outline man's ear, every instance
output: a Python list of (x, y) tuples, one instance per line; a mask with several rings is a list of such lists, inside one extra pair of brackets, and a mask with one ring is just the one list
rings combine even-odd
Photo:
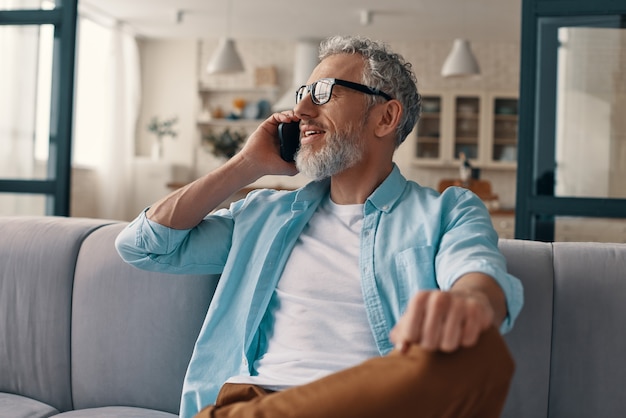
[(384, 137), (390, 134), (394, 134), (399, 123), (402, 112), (402, 106), (398, 100), (392, 99), (380, 105), (377, 114), (378, 117), (374, 132), (377, 137)]

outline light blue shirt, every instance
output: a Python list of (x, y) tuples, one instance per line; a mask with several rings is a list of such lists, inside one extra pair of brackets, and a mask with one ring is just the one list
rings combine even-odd
[[(255, 374), (252, 365), (265, 348), (259, 332), (261, 321), (272, 321), (271, 315), (264, 315), (286, 262), (299, 235), (329, 190), (329, 181), (311, 182), (297, 191), (257, 190), (229, 207), (206, 217), (198, 226), (189, 230), (174, 230), (148, 220), (143, 213), (122, 232), (115, 243), (123, 260), (140, 268), (169, 273), (222, 274), (199, 336), (186, 374), (181, 405), (181, 418), (191, 417), (204, 407), (214, 402), (222, 384), (231, 376)], [(382, 356), (394, 349), (388, 334), (404, 311), (408, 301), (419, 289), (450, 289), (456, 279), (469, 272), (481, 272), (494, 277), (506, 295), (508, 314), (501, 327), (501, 333), (510, 329), (523, 304), (523, 291), (520, 281), (507, 273), (505, 261), (497, 246), (498, 239), (487, 210), (479, 198), (466, 189), (451, 187), (441, 194), (405, 179), (395, 165), (393, 171), (365, 202), (360, 255), (361, 283), (368, 320), (379, 352)]]

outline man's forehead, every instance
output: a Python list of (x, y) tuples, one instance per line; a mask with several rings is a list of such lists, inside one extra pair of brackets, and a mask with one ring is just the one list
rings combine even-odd
[(311, 83), (322, 78), (335, 78), (358, 82), (362, 79), (363, 68), (364, 64), (363, 59), (360, 55), (354, 54), (336, 54), (323, 59), (313, 71), (307, 83)]

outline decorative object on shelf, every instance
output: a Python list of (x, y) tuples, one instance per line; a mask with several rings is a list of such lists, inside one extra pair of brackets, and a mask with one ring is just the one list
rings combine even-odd
[(233, 112), (229, 115), (229, 119), (238, 119), (242, 117), (243, 117), (243, 113), (244, 109), (245, 108), (247, 103), (246, 100), (240, 97), (236, 97), (238, 98), (233, 99), (232, 104), (233, 108)]
[(277, 86), (278, 81), (277, 78), (277, 69), (273, 66), (269, 66), (267, 67), (259, 67), (255, 68), (255, 84), (257, 87), (266, 86)]
[(214, 107), (211, 113), (212, 118), (215, 119), (221, 119), (225, 117), (225, 115), (224, 110), (219, 106), (215, 106), (217, 107)]
[(227, 128), (217, 135), (212, 129), (202, 136), (202, 142), (210, 147), (210, 151), (214, 156), (230, 159), (239, 151), (247, 136), (246, 132), (238, 131), (231, 131), (230, 128)]
[(254, 120), (259, 118), (259, 107), (257, 103), (255, 102), (249, 102), (244, 108), (242, 112), (242, 117), (246, 119)]
[(174, 126), (178, 121), (178, 117), (174, 117), (164, 120), (160, 120), (158, 116), (154, 116), (147, 126), (148, 131), (152, 133), (156, 136), (156, 141), (152, 143), (151, 156), (153, 160), (160, 160), (163, 156), (163, 137), (170, 137), (174, 140), (177, 136), (177, 131), (174, 130)]
[(444, 77), (457, 77), (475, 75), (480, 75), (480, 69), (477, 61), (473, 53), (472, 53), (469, 41), (465, 39), (455, 39), (453, 45), (452, 49), (445, 61), (440, 74)]
[(268, 117), (272, 114), (272, 110), (270, 102), (268, 100), (262, 99), (257, 104), (258, 110), (258, 114), (257, 118), (264, 119)]
[(459, 173), (461, 181), (465, 188), (467, 184), (468, 184), (472, 174), (472, 167), (465, 153), (460, 151), (459, 156), (460, 162)]

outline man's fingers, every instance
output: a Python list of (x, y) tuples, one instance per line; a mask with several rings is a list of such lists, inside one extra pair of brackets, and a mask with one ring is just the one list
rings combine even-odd
[(426, 350), (440, 350), (446, 352), (451, 352), (461, 347), (468, 347), (474, 345), (478, 340), (480, 333), (493, 322), (493, 313), (481, 298), (465, 293), (434, 291), (424, 291), (418, 293), (410, 300), (406, 311), (392, 331), (391, 337), (397, 348), (402, 352), (406, 351), (408, 344), (418, 344)]
[(463, 305), (452, 299), (450, 306), (448, 309), (445, 321), (442, 327), (441, 337), (438, 348), (445, 352), (451, 352), (460, 347), (461, 340), (464, 336), (465, 320)]
[(424, 319), (425, 306), (429, 296), (428, 292), (420, 292), (413, 297), (409, 302), (405, 312), (392, 331), (391, 337), (397, 348), (401, 351), (406, 351), (410, 343), (416, 343), (420, 341), (422, 337), (421, 333)]
[(420, 345), (425, 349), (430, 350), (435, 350), (439, 348), (443, 332), (443, 327), (446, 322), (449, 311), (451, 300), (450, 294), (443, 292), (430, 292), (428, 300), (426, 304), (426, 310), (421, 333)]

